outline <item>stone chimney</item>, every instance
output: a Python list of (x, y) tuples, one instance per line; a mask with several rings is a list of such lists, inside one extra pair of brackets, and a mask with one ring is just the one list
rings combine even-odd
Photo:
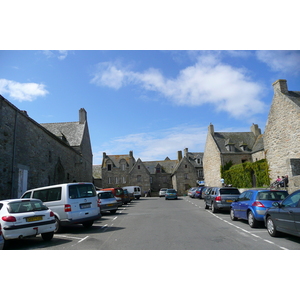
[(182, 159), (182, 151), (178, 151), (178, 161), (179, 163)]
[(133, 158), (133, 151), (131, 151), (133, 150), (129, 151), (129, 156)]
[(87, 113), (85, 109), (83, 108), (82, 107), (79, 111), (79, 122), (80, 124), (84, 124), (87, 120)]
[(185, 148), (184, 151), (184, 156), (187, 157), (188, 157), (188, 148)]
[(208, 131), (213, 137), (214, 133), (214, 125), (210, 123), (210, 124), (208, 128)]
[(251, 130), (256, 137), (259, 137), (257, 136), (261, 135), (261, 130), (258, 126), (258, 125), (253, 123), (250, 129), (251, 129)]
[(282, 93), (286, 94), (288, 93), (287, 80), (283, 79), (280, 79), (276, 81), (272, 84), (273, 86), (274, 92), (276, 91), (280, 91)]

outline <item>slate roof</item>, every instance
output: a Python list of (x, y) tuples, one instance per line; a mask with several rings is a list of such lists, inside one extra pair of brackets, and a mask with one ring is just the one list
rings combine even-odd
[[(257, 138), (255, 136), (252, 132), (215, 132), (214, 134), (214, 138), (219, 149), (221, 153), (252, 153), (254, 148), (255, 143)], [(228, 151), (225, 144), (229, 144), (234, 146), (234, 151)], [(245, 149), (244, 151), (241, 147), (242, 145), (246, 145)], [(258, 148), (261, 145), (257, 145)]]
[(143, 163), (146, 168), (150, 173), (151, 174), (155, 174), (156, 172), (156, 168), (159, 164), (162, 168), (162, 172), (172, 174), (175, 169), (176, 166), (178, 162), (177, 160), (170, 160), (168, 157), (166, 160), (160, 161), (149, 161), (143, 162)]
[(107, 159), (110, 159), (114, 165), (114, 166), (119, 168), (120, 166), (120, 160), (124, 159), (127, 163), (129, 166), (130, 158), (132, 158), (133, 158), (134, 162), (135, 162), (134, 158), (132, 157), (128, 154), (126, 155), (107, 155), (105, 160), (103, 168), (106, 164)]
[(85, 123), (82, 124), (78, 122), (66, 122), (62, 123), (45, 123), (39, 124), (55, 135), (60, 138), (71, 146), (73, 147), (77, 147), (81, 145), (83, 137), (85, 125)]

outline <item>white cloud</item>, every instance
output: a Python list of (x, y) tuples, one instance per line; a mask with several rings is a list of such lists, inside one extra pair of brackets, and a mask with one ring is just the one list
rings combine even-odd
[(9, 94), (10, 97), (17, 100), (21, 102), (24, 101), (32, 101), (36, 99), (36, 98), (40, 96), (44, 96), (49, 93), (48, 92), (45, 88), (45, 84), (29, 83), (21, 83), (9, 80), (4, 79), (0, 79), (0, 94)]
[(112, 88), (119, 89), (129, 84), (136, 84), (148, 91), (154, 91), (165, 97), (170, 101), (177, 105), (198, 106), (208, 103), (212, 104), (217, 110), (226, 112), (236, 118), (244, 118), (244, 115), (250, 116), (265, 111), (266, 107), (260, 99), (263, 87), (259, 84), (247, 77), (247, 70), (235, 68), (227, 64), (221, 62), (216, 55), (206, 54), (204, 56), (200, 56), (195, 64), (180, 71), (176, 79), (171, 79), (165, 78), (159, 70), (151, 68), (143, 72), (134, 72), (111, 63), (103, 63), (97, 66), (99, 68), (90, 82), (100, 86), (107, 86)]
[(295, 75), (299, 74), (300, 70), (300, 51), (286, 51), (277, 50), (273, 51), (258, 51), (256, 52), (257, 58), (268, 65), (273, 71), (282, 72), (289, 74), (293, 74)]
[(68, 51), (66, 50), (52, 51), (48, 50), (44, 50), (43, 52), (45, 56), (46, 55), (49, 58), (53, 58), (57, 57), (59, 60), (63, 60), (67, 57), (68, 53)]
[[(144, 133), (132, 134), (125, 136), (119, 137), (101, 145), (101, 149), (108, 154), (128, 154), (130, 150), (134, 150), (134, 156), (136, 159), (141, 158), (142, 161), (163, 160), (167, 157), (171, 159), (176, 159), (178, 151), (188, 148), (192, 152), (199, 152), (203, 151), (207, 133), (207, 127), (200, 127), (188, 125), (182, 125), (177, 127), (150, 133)], [(94, 164), (102, 164), (102, 150), (101, 152), (93, 154), (94, 158)]]

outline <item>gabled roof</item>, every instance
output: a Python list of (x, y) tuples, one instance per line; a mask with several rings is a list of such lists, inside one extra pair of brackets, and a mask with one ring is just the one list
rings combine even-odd
[(41, 125), (49, 131), (55, 135), (60, 138), (71, 146), (74, 147), (80, 146), (82, 142), (85, 127), (85, 123), (83, 124), (82, 124), (78, 122), (66, 122), (62, 123), (43, 123), (39, 125)]
[(124, 159), (129, 166), (130, 158), (132, 159), (132, 157), (128, 154), (126, 155), (106, 155), (105, 164), (106, 164), (107, 159), (110, 159), (113, 163), (115, 167), (120, 167), (120, 161)]
[(162, 167), (162, 171), (169, 174), (173, 173), (178, 162), (179, 161), (175, 160), (165, 159), (167, 160), (159, 161), (152, 161), (142, 162), (150, 173), (151, 174), (155, 174), (156, 172), (156, 168), (158, 165), (158, 164)]

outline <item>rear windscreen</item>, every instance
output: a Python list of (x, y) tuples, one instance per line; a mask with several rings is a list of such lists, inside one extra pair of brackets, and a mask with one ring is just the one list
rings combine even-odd
[(240, 193), (238, 189), (221, 189), (220, 192), (221, 195), (231, 194), (232, 195), (239, 195)]
[(17, 213), (30, 212), (37, 211), (48, 210), (48, 208), (40, 201), (33, 200), (31, 201), (27, 201), (13, 202), (8, 204), (8, 209), (10, 213)]
[(94, 186), (91, 184), (80, 184), (76, 185), (70, 185), (69, 188), (69, 198), (72, 199), (84, 198), (88, 197), (92, 197), (96, 196), (96, 192)]
[(289, 194), (285, 191), (267, 191), (265, 192), (259, 192), (257, 196), (257, 200), (269, 200), (273, 201), (278, 200), (284, 200), (288, 195)]
[(101, 199), (105, 199), (114, 198), (113, 194), (111, 193), (113, 192), (102, 192), (98, 194), (98, 198)]

